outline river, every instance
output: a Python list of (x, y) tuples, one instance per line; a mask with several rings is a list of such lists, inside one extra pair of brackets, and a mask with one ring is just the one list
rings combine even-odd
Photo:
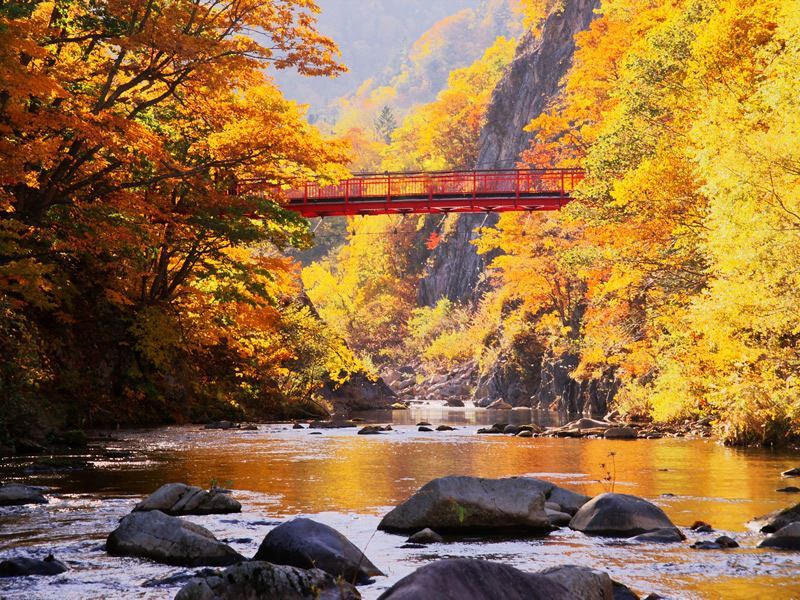
[[(427, 406), (401, 411), (360, 415), (370, 422), (393, 423), (394, 431), (378, 436), (357, 436), (354, 429), (323, 430), (317, 435), (285, 425), (261, 425), (257, 431), (212, 431), (193, 426), (117, 432), (100, 448), (71, 462), (42, 467), (42, 458), (4, 460), (0, 479), (51, 487), (50, 505), (0, 509), (0, 558), (23, 553), (42, 555), (50, 551), (72, 568), (62, 576), (0, 580), (0, 597), (34, 599), (171, 598), (182, 584), (168, 578), (194, 572), (135, 559), (107, 557), (103, 547), (107, 535), (140, 498), (167, 482), (180, 481), (206, 487), (213, 482), (232, 488), (244, 507), (240, 515), (192, 517), (244, 555), (252, 556), (269, 528), (298, 515), (309, 516), (339, 529), (388, 574), (359, 589), (365, 598), (374, 599), (392, 583), (433, 559), (447, 557), (482, 557), (532, 571), (566, 563), (598, 567), (641, 594), (656, 592), (670, 598), (800, 598), (800, 553), (756, 550), (760, 535), (747, 530), (746, 522), (755, 516), (796, 503), (800, 498), (775, 491), (788, 483), (778, 474), (798, 462), (796, 454), (753, 449), (729, 449), (707, 439), (675, 439), (619, 441), (592, 439), (523, 438), (476, 435), (477, 426), (499, 421), (556, 423), (556, 416), (522, 411), (504, 412)], [(381, 516), (432, 478), (453, 474), (489, 477), (536, 476), (591, 495), (610, 490), (635, 494), (655, 501), (688, 536), (687, 543), (666, 545), (645, 545), (585, 536), (564, 528), (540, 540), (467, 540), (419, 549), (403, 548), (404, 538), (375, 531)], [(723, 534), (736, 538), (743, 548), (724, 551), (691, 550), (690, 542)], [(457, 426), (453, 432), (420, 433), (414, 424), (420, 420)], [(715, 534), (697, 535), (687, 529), (696, 520), (704, 520), (715, 526)]]

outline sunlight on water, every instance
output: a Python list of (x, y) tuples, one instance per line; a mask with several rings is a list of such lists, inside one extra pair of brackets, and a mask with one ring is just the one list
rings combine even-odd
[[(374, 598), (396, 580), (436, 557), (469, 556), (491, 558), (532, 571), (566, 562), (600, 567), (640, 592), (656, 591), (673, 598), (800, 598), (800, 554), (758, 551), (754, 548), (760, 537), (745, 527), (752, 517), (792, 504), (792, 497), (775, 491), (783, 484), (778, 473), (792, 464), (791, 455), (725, 448), (707, 440), (619, 441), (491, 436), (476, 436), (477, 426), (496, 421), (530, 422), (528, 410), (491, 414), (486, 411), (424, 407), (415, 410), (366, 415), (371, 422), (393, 422), (396, 430), (379, 436), (357, 436), (355, 429), (322, 430), (320, 436), (284, 425), (262, 426), (259, 431), (206, 431), (191, 427), (122, 433), (113, 448), (129, 452), (129, 458), (93, 461), (94, 468), (19, 476), (31, 460), (4, 465), (1, 476), (52, 487), (54, 496), (49, 506), (3, 509), (0, 513), (0, 557), (27, 551), (43, 554), (51, 550), (72, 568), (60, 577), (0, 582), (1, 596), (12, 598), (172, 597), (181, 583), (152, 588), (153, 581), (193, 571), (132, 559), (109, 558), (102, 548), (106, 536), (141, 496), (167, 482), (181, 481), (206, 487), (213, 481), (233, 488), (245, 507), (241, 515), (191, 517), (244, 554), (252, 556), (268, 530), (278, 522), (300, 514), (311, 515), (341, 530), (389, 574), (361, 590), (365, 598)], [(544, 478), (591, 495), (608, 490), (613, 483), (602, 480), (611, 471), (615, 490), (647, 497), (663, 507), (675, 523), (685, 529), (698, 519), (710, 522), (719, 533), (700, 536), (688, 531), (689, 542), (672, 546), (641, 545), (584, 536), (569, 530), (560, 530), (543, 539), (462, 541), (420, 549), (400, 549), (405, 538), (374, 532), (381, 515), (433, 478), (453, 474), (499, 477), (526, 475)], [(744, 548), (733, 551), (694, 551), (688, 544), (724, 533), (737, 538)], [(420, 420), (459, 426), (455, 432), (419, 433), (413, 424)], [(535, 420), (554, 423), (552, 415), (534, 415)]]

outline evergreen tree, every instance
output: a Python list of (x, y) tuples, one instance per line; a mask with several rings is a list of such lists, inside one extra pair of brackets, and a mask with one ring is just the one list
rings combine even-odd
[(375, 121), (374, 126), (377, 136), (386, 143), (391, 143), (392, 134), (398, 125), (395, 117), (394, 112), (390, 106), (386, 104), (383, 108)]

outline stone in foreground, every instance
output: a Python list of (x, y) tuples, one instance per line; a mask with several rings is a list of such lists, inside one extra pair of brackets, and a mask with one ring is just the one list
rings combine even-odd
[(800, 522), (794, 522), (782, 528), (762, 541), (758, 545), (759, 548), (775, 548), (789, 550), (800, 550)]
[(566, 587), (557, 581), (539, 574), (529, 574), (509, 566), (476, 559), (454, 559), (438, 561), (422, 567), (398, 582), (380, 596), (379, 600), (496, 600), (500, 598), (504, 600), (571, 600), (575, 598)]
[(174, 600), (261, 600), (265, 599), (296, 600), (359, 600), (361, 597), (358, 591), (348, 583), (337, 581), (330, 575), (319, 569), (304, 570), (293, 567), (276, 565), (266, 562), (253, 561), (235, 565), (223, 571), (205, 575), (190, 582), (179, 591)]
[(66, 572), (69, 568), (63, 563), (55, 559), (52, 555), (48, 555), (45, 559), (41, 560), (24, 557), (19, 557), (13, 558), (0, 562), (0, 577), (35, 576), (48, 576), (57, 575)]
[(661, 509), (646, 500), (631, 495), (614, 493), (607, 493), (599, 495), (583, 505), (573, 518), (570, 524), (570, 528), (590, 535), (598, 535), (614, 537), (631, 537), (664, 529), (675, 529), (675, 526)]
[(367, 583), (374, 576), (384, 575), (381, 571), (365, 557), (363, 553), (343, 535), (331, 527), (306, 518), (299, 518), (280, 525), (268, 533), (258, 550), (253, 560), (258, 561), (266, 561), (274, 564), (291, 566), (303, 569), (318, 568), (335, 577), (342, 577), (346, 582)]
[(137, 512), (144, 512), (158, 510), (170, 516), (193, 515), (228, 514), (241, 512), (241, 504), (224, 491), (215, 489), (207, 491), (195, 486), (191, 486), (181, 483), (172, 483), (164, 485), (151, 495), (137, 505), (133, 510)]
[(0, 506), (15, 506), (31, 504), (45, 504), (49, 502), (42, 493), (40, 489), (33, 487), (14, 483), (9, 484), (0, 485)]
[(551, 483), (531, 478), (486, 479), (471, 477), (451, 476), (433, 480), (424, 486), (410, 498), (387, 514), (382, 520), (378, 528), (385, 531), (398, 533), (413, 532), (428, 528), (441, 532), (465, 533), (480, 531), (504, 532), (517, 534), (549, 532), (552, 528), (545, 510), (546, 495), (552, 492), (555, 486)]
[(217, 540), (211, 532), (197, 524), (167, 515), (159, 511), (133, 512), (122, 519), (118, 528), (109, 535), (106, 545), (107, 552), (113, 556), (130, 556), (150, 559), (164, 564), (193, 567), (200, 566), (227, 566), (245, 560), (242, 556), (227, 545)]

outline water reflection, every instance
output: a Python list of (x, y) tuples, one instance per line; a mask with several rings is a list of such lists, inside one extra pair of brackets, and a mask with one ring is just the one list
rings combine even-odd
[[(425, 552), (399, 549), (403, 539), (373, 532), (380, 516), (432, 478), (454, 474), (496, 477), (527, 475), (544, 477), (591, 495), (613, 489), (648, 497), (662, 506), (677, 525), (687, 527), (699, 518), (738, 538), (744, 547), (741, 551), (697, 553), (686, 545), (634, 547), (561, 530), (544, 540), (451, 545), (434, 548), (439, 555), (491, 556), (529, 570), (566, 562), (599, 566), (642, 591), (658, 591), (684, 597), (755, 598), (768, 588), (772, 597), (800, 597), (798, 554), (765, 553), (753, 549), (759, 538), (745, 529), (751, 517), (788, 505), (791, 499), (775, 491), (782, 484), (778, 474), (792, 464), (792, 455), (755, 450), (731, 450), (706, 440), (622, 441), (476, 436), (478, 426), (496, 422), (558, 422), (558, 416), (517, 411), (481, 411), (424, 406), (408, 411), (368, 415), (370, 422), (393, 422), (396, 430), (379, 436), (357, 436), (354, 429), (322, 430), (319, 435), (278, 425), (251, 432), (204, 431), (192, 427), (123, 433), (117, 446), (133, 452), (133, 458), (117, 462), (104, 462), (93, 470), (28, 476), (26, 482), (52, 486), (63, 496), (48, 507), (0, 512), (0, 556), (25, 544), (34, 548), (53, 547), (72, 556), (77, 565), (72, 575), (90, 597), (103, 597), (112, 583), (122, 596), (142, 594), (141, 576), (171, 571), (164, 568), (135, 561), (126, 565), (142, 575), (133, 579), (102, 551), (101, 540), (138, 497), (169, 481), (182, 481), (206, 487), (213, 481), (233, 487), (245, 502), (246, 512), (240, 519), (201, 518), (218, 536), (239, 540), (239, 550), (251, 555), (266, 532), (264, 520), (312, 514), (339, 528), (361, 546), (370, 545), (370, 556), (389, 571), (390, 577), (363, 591), (368, 599), (429, 558)], [(454, 432), (419, 433), (413, 424), (421, 420), (458, 426)], [(105, 582), (95, 590), (82, 573), (87, 557)], [(18, 476), (23, 463), (4, 464), (0, 477)], [(2, 582), (0, 592), (23, 595), (13, 583)], [(41, 597), (49, 597), (48, 589), (40, 586)], [(57, 539), (51, 536), (54, 526), (60, 529)]]

